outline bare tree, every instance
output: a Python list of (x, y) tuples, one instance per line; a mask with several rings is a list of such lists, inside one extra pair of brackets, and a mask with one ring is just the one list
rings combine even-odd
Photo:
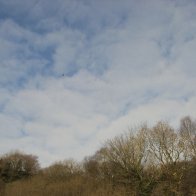
[(47, 168), (43, 171), (45, 175), (49, 181), (57, 181), (70, 179), (72, 177), (77, 175), (81, 173), (82, 170), (81, 169), (80, 165), (73, 160), (71, 159), (69, 160), (68, 160), (57, 162)]
[(181, 182), (183, 177), (185, 166), (183, 160), (185, 152), (185, 148), (184, 144), (179, 136), (175, 131), (168, 123), (164, 122), (158, 122), (154, 127), (150, 129), (147, 135), (148, 135), (149, 151), (154, 160), (154, 164), (158, 167), (160, 173), (159, 180), (159, 192), (162, 188), (163, 193), (161, 194), (170, 195), (178, 195), (180, 189), (179, 185)]
[(154, 181), (151, 174), (148, 176), (146, 175), (145, 168), (148, 164), (149, 151), (148, 150), (148, 142), (146, 136), (148, 129), (146, 125), (143, 125), (138, 128), (132, 130), (126, 133), (107, 141), (105, 145), (105, 151), (103, 151), (105, 158), (106, 163), (108, 163), (114, 183), (120, 184), (124, 184), (124, 186), (134, 189), (137, 194), (141, 194), (148, 193), (152, 190), (152, 185)]
[(21, 179), (21, 178), (31, 176), (37, 173), (39, 169), (39, 164), (36, 156), (19, 152), (12, 152), (14, 153), (9, 153), (0, 158), (1, 160), (1, 169), (0, 173), (1, 177), (5, 182), (9, 182), (14, 180)]
[(108, 162), (110, 162), (114, 167), (118, 173), (114, 174), (118, 176), (129, 175), (132, 173), (132, 175), (138, 175), (139, 170), (141, 170), (141, 164), (143, 156), (143, 152), (144, 148), (143, 149), (143, 144), (139, 143), (136, 139), (132, 134), (125, 134), (127, 135), (122, 135), (111, 140), (108, 140), (107, 145), (107, 151), (105, 151), (105, 155), (107, 158)]
[(149, 149), (150, 153), (154, 156), (156, 162), (162, 164), (162, 165), (166, 165), (170, 164), (175, 163), (180, 160), (184, 150), (183, 146), (177, 134), (172, 127), (170, 127), (168, 123), (164, 122), (158, 122), (150, 131), (149, 129), (148, 136)]
[(196, 158), (196, 121), (194, 121), (188, 116), (181, 119), (180, 128), (180, 133), (181, 139), (183, 143), (184, 147), (186, 151), (184, 156), (185, 156), (186, 160), (188, 158)]

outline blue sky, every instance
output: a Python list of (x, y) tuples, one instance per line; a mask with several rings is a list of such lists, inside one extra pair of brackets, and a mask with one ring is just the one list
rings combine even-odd
[(42, 0), (0, 0), (0, 150), (0, 155), (15, 149), (38, 155), (42, 166), (46, 166), (55, 161), (71, 158), (80, 160), (85, 156), (92, 154), (98, 149), (107, 138), (111, 138), (144, 121), (151, 124), (161, 119), (169, 121), (174, 127), (184, 115), (196, 116), (196, 60), (195, 56), (196, 46), (196, 2), (189, 0), (98, 0), (58, 0), (54, 1)]

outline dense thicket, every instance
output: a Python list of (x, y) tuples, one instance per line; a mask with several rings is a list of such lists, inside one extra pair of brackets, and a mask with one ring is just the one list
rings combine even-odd
[(166, 122), (158, 122), (153, 128), (146, 125), (142, 125), (105, 142), (101, 149), (92, 156), (84, 158), (83, 163), (78, 163), (73, 160), (68, 160), (55, 163), (47, 168), (40, 169), (36, 156), (28, 155), (18, 152), (10, 153), (0, 157), (0, 195), (10, 196), (14, 195), (17, 196), (45, 196), (99, 196), (121, 196), (132, 195), (145, 196), (149, 195), (156, 196), (164, 195), (165, 196), (196, 195), (196, 122), (189, 117), (185, 117), (181, 121), (178, 129), (174, 129)]

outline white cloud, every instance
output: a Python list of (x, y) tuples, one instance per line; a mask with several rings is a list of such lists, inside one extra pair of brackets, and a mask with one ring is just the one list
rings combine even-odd
[[(48, 165), (56, 160), (73, 157), (79, 159), (94, 152), (98, 149), (103, 141), (116, 135), (141, 122), (146, 121), (152, 124), (159, 120), (167, 120), (176, 127), (179, 119), (185, 115), (195, 116), (196, 92), (194, 85), (196, 82), (194, 52), (196, 48), (195, 42), (196, 20), (195, 12), (196, 6), (192, 1), (178, 3), (174, 1), (151, 1), (147, 3), (143, 1), (94, 1), (58, 1), (54, 4), (43, 1), (31, 4), (33, 7), (26, 19), (29, 24), (20, 18), (31, 5), (27, 2), (21, 10), (12, 0), (5, 4), (0, 3), (6, 9), (15, 6), (15, 12), (9, 15), (9, 20), (2, 19), (0, 23), (0, 49), (1, 53), (0, 74), (0, 154), (12, 149), (18, 149), (38, 155), (43, 166)], [(19, 4), (25, 2), (17, 0)]]

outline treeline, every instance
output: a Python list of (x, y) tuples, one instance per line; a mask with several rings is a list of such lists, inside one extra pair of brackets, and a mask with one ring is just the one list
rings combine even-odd
[(156, 196), (183, 196), (196, 195), (196, 121), (188, 117), (184, 117), (180, 122), (179, 128), (175, 129), (170, 126), (167, 122), (160, 121), (151, 128), (144, 124), (110, 140), (106, 141), (102, 148), (96, 152), (93, 156), (87, 157), (80, 163), (73, 160), (67, 160), (55, 163), (47, 168), (40, 168), (37, 157), (33, 155), (24, 154), (20, 152), (15, 152), (4, 155), (0, 157), (0, 195), (11, 196), (76, 196), (145, 196), (149, 195)]

